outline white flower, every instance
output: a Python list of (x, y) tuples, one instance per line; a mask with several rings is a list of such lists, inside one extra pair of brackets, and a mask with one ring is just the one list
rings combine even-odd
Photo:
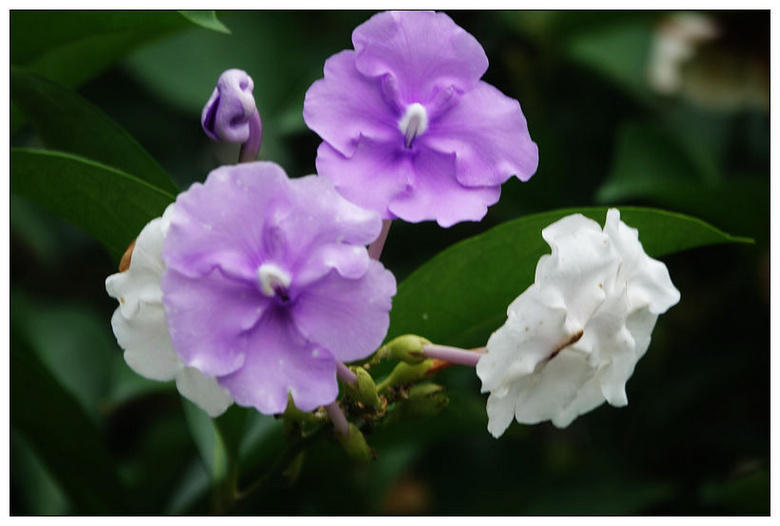
[(223, 387), (213, 378), (207, 377), (198, 371), (183, 364), (173, 349), (162, 305), (161, 277), (166, 267), (162, 259), (163, 242), (169, 226), (169, 206), (162, 218), (156, 218), (146, 225), (137, 238), (128, 269), (106, 278), (106, 289), (109, 295), (119, 301), (119, 306), (113, 314), (111, 322), (115, 337), (124, 351), (124, 358), (130, 368), (140, 375), (153, 380), (162, 381), (175, 380), (178, 391), (213, 417), (220, 416), (234, 401)]
[(566, 427), (579, 415), (594, 409), (605, 401), (616, 407), (627, 405), (625, 385), (637, 362), (648, 348), (652, 331), (658, 316), (680, 300), (679, 291), (674, 287), (664, 264), (647, 256), (639, 242), (637, 230), (620, 221), (619, 210), (609, 209), (603, 232), (598, 223), (579, 214), (565, 217), (544, 229), (541, 234), (552, 248), (552, 253), (542, 257), (537, 265), (535, 282), (509, 306), (507, 322), (489, 337), (486, 352), (477, 364), (477, 373), (482, 382), (482, 392), (490, 392), (487, 405), (489, 431), (498, 438), (505, 431), (514, 417), (521, 423), (533, 424), (548, 420), (558, 427)]

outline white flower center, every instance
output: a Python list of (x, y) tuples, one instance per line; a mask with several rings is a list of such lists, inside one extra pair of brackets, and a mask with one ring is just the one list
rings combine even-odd
[(271, 297), (278, 296), (282, 299), (288, 299), (287, 290), (291, 282), (291, 277), (288, 272), (273, 263), (263, 263), (258, 270), (258, 277), (261, 290), (266, 296)]
[(419, 103), (414, 103), (408, 106), (404, 115), (399, 122), (399, 129), (404, 134), (405, 140), (405, 148), (410, 148), (415, 138), (425, 132), (428, 126), (428, 117), (425, 107)]

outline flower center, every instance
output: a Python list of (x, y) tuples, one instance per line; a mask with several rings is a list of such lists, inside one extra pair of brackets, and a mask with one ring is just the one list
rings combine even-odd
[(399, 122), (399, 129), (404, 134), (405, 140), (405, 148), (410, 149), (415, 138), (425, 132), (428, 126), (428, 117), (425, 107), (419, 103), (414, 103), (408, 106), (404, 115)]
[(277, 297), (283, 301), (289, 301), (288, 289), (291, 282), (291, 275), (274, 263), (263, 263), (258, 270), (258, 278), (261, 290), (263, 294), (269, 297)]

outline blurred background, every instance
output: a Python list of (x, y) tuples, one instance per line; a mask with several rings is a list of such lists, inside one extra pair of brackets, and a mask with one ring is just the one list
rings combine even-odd
[[(599, 205), (647, 205), (696, 216), (731, 234), (754, 238), (755, 244), (705, 247), (663, 258), (683, 299), (658, 321), (651, 346), (627, 386), (629, 405), (621, 410), (604, 405), (561, 431), (548, 423), (532, 426), (513, 425), (498, 441), (488, 434), (485, 400), (473, 371), (451, 368), (436, 377), (450, 395), (450, 405), (434, 417), (380, 429), (366, 437), (379, 455), (370, 465), (354, 464), (336, 443), (324, 439), (308, 451), (290, 483), (259, 492), (235, 511), (250, 514), (413, 514), (460, 515), (569, 514), (752, 515), (769, 513), (770, 348), (769, 343), (769, 11), (687, 12), (497, 12), (453, 11), (448, 14), (482, 43), (491, 63), (484, 79), (520, 102), (540, 151), (539, 171), (527, 184), (511, 179), (483, 222), (440, 229), (434, 224), (394, 224), (382, 260), (400, 280), (443, 248), (512, 218), (556, 208)], [(190, 433), (192, 411), (171, 385), (140, 379), (125, 365), (109, 324), (116, 302), (105, 294), (104, 281), (117, 265), (99, 243), (27, 200), (11, 194), (10, 247), (11, 346), (41, 364), (34, 376), (11, 368), (11, 405), (24, 408), (24, 421), (11, 420), (11, 514), (209, 513), (209, 476)], [(73, 88), (128, 130), (184, 189), (220, 164), (235, 163), (238, 147), (213, 143), (200, 131), (199, 114), (223, 69), (242, 68), (252, 76), (265, 134), (259, 158), (279, 162), (292, 177), (313, 173), (319, 138), (305, 127), (301, 114), (305, 90), (321, 76), (325, 58), (351, 46), (351, 29), (370, 17), (371, 12), (218, 12), (230, 35), (191, 24), (146, 24), (141, 28), (107, 24), (104, 13), (11, 12), (11, 61)], [(282, 422), (255, 413), (248, 420), (242, 445), (242, 484), (249, 483), (277, 455), (283, 440)], [(57, 454), (57, 442), (85, 440), (84, 429), (97, 429), (96, 453), (87, 466)], [(68, 29), (71, 40), (55, 53), (26, 51), (37, 33)], [(20, 113), (11, 107), (11, 146), (37, 147), (41, 143)], [(60, 422), (51, 407), (53, 399), (75, 406), (84, 421)], [(88, 489), (101, 486), (107, 495), (118, 482), (127, 496), (121, 505)]]

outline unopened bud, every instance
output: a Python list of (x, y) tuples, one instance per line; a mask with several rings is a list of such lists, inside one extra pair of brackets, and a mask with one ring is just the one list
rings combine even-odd
[(350, 397), (359, 402), (374, 407), (381, 407), (381, 401), (377, 392), (377, 387), (373, 379), (367, 371), (361, 367), (356, 367), (351, 370), (356, 374), (357, 380), (357, 386), (345, 384), (345, 388)]
[(385, 421), (386, 424), (397, 422), (430, 417), (437, 414), (448, 405), (449, 400), (444, 391), (444, 387), (433, 383), (426, 383), (414, 386), (408, 391), (408, 396), (405, 400), (399, 401)]
[(391, 387), (396, 386), (414, 383), (426, 377), (430, 368), (433, 366), (433, 359), (427, 359), (419, 363), (414, 365), (402, 362), (398, 363), (389, 376), (382, 381), (378, 387), (378, 391), (382, 391)]
[(246, 72), (236, 69), (231, 69), (222, 73), (212, 94), (202, 111), (201, 122), (204, 132), (213, 140), (242, 144), (238, 162), (250, 162), (255, 160), (260, 148), (262, 137), (262, 125), (253, 94), (254, 85), (252, 79)]
[(376, 457), (376, 453), (368, 446), (364, 436), (358, 427), (354, 424), (350, 422), (348, 435), (338, 435), (338, 439), (349, 456), (361, 462), (368, 462), (372, 460)]
[(427, 344), (432, 343), (428, 340), (416, 335), (403, 335), (392, 340), (382, 347), (380, 351), (386, 358), (395, 359), (410, 364), (419, 364), (425, 360), (422, 347)]

